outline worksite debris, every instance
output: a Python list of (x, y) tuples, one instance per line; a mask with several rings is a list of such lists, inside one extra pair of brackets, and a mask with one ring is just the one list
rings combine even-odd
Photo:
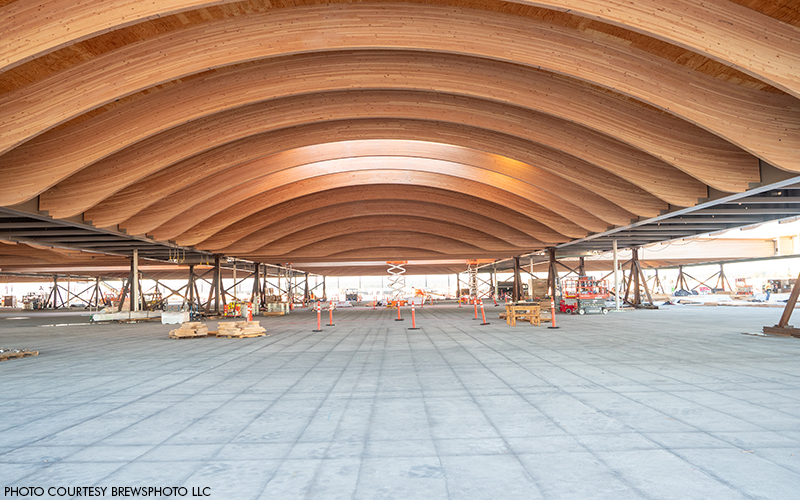
[(238, 321), (234, 322), (220, 322), (217, 333), (211, 332), (218, 337), (235, 338), (245, 338), (265, 336), (266, 330), (259, 325), (259, 321)]
[(187, 322), (181, 324), (180, 328), (169, 331), (169, 337), (175, 339), (204, 337), (208, 336), (209, 332), (207, 325), (200, 322)]
[(27, 348), (18, 349), (12, 348), (0, 347), (0, 361), (3, 361), (16, 358), (20, 358), (34, 356), (36, 356), (40, 353), (37, 351), (33, 351)]

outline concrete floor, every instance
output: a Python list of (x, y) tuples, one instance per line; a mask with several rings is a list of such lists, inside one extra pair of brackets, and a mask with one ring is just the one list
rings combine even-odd
[(800, 339), (742, 336), (778, 321), (780, 309), (674, 306), (663, 310), (559, 318), (562, 328), (507, 327), (490, 306), (491, 326), (479, 326), (468, 310), (442, 306), (417, 310), (419, 331), (408, 331), (409, 321), (395, 322), (391, 311), (337, 310), (334, 326), (314, 334), (315, 316), (304, 310), (288, 317), (261, 319), (272, 335), (267, 338), (168, 340), (169, 327), (156, 324), (43, 326), (77, 321), (35, 315), (32, 320), (0, 318), (0, 346), (35, 348), (41, 356), (0, 363), (0, 486), (166, 486), (209, 487), (212, 499), (287, 498), (472, 499), (797, 499), (800, 492)]

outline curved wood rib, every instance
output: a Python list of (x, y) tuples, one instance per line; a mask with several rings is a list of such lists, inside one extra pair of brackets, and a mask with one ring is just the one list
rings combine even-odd
[[(465, 260), (482, 259), (492, 260), (513, 257), (508, 254), (475, 251), (468, 253), (455, 253), (445, 254), (434, 249), (426, 249), (418, 247), (398, 247), (378, 246), (372, 241), (371, 246), (360, 248), (356, 250), (349, 250), (328, 255), (324, 258), (324, 262), (347, 262), (363, 260), (391, 261), (396, 260), (434, 259), (439, 260)], [(252, 254), (254, 255), (245, 255), (241, 257), (252, 261), (272, 263), (303, 262), (307, 257), (300, 255), (285, 255), (281, 256)], [(315, 263), (321, 259), (312, 258)]]
[[(448, 238), (477, 248), (481, 251), (496, 252), (506, 252), (517, 255), (531, 249), (516, 246), (476, 229), (453, 223), (439, 221), (428, 217), (404, 216), (391, 217), (376, 215), (363, 215), (314, 225), (295, 231), (250, 253), (280, 255), (293, 253), (327, 239), (367, 232), (385, 231), (389, 233), (409, 232), (440, 236), (444, 235)], [(389, 239), (386, 243), (393, 246), (396, 241)]]
[[(627, 179), (632, 183), (669, 201), (681, 200), (687, 206), (695, 205), (698, 197), (708, 195), (702, 183), (669, 165), (604, 135), (556, 118), (504, 104), (425, 92), (363, 91), (327, 93), (293, 97), (254, 105), (210, 116), (170, 130), (130, 147), (79, 172), (43, 193), (40, 198), (40, 209), (47, 210), (55, 217), (66, 217), (80, 213), (104, 198), (144, 177), (186, 157), (257, 133), (315, 122), (361, 118), (398, 118), (458, 123), (481, 129), (493, 130), (542, 144), (582, 159)], [(9, 180), (16, 184), (22, 180), (18, 177)]]
[[(344, 52), (313, 54), (264, 61), (176, 84), (144, 96), (74, 126), (61, 128), (42, 135), (7, 154), (0, 164), (3, 168), (22, 172), (18, 183), (24, 183), (32, 166), (38, 172), (51, 172), (53, 180), (68, 175), (157, 133), (221, 111), (288, 95), (341, 90), (386, 88), (396, 90), (435, 89), (440, 93), (450, 93), (509, 103), (566, 119), (612, 137), (676, 167), (719, 190), (743, 191), (749, 183), (758, 181), (757, 160), (749, 154), (704, 130), (669, 115), (564, 77), (506, 63), (442, 54)], [(140, 125), (131, 128), (132, 121)]]
[[(542, 209), (538, 220), (553, 228), (563, 221), (570, 221), (576, 225), (590, 231), (602, 231), (608, 229), (608, 224), (582, 208), (532, 186), (526, 185), (504, 175), (477, 168), (442, 161), (416, 158), (381, 157), (362, 157), (339, 160), (329, 160), (291, 168), (268, 174), (246, 184), (223, 190), (212, 198), (193, 206), (187, 203), (184, 212), (177, 217), (181, 219), (180, 224), (173, 226), (187, 229), (234, 205), (261, 194), (264, 190), (307, 180), (318, 179), (320, 183), (318, 190), (326, 188), (326, 178), (332, 174), (341, 173), (352, 175), (356, 172), (372, 172), (375, 179), (391, 183), (397, 178), (414, 181), (416, 175), (421, 178), (430, 176), (437, 187), (450, 186), (456, 191), (482, 193), (495, 189), (495, 201), (502, 200), (501, 192), (507, 196), (514, 195)], [(160, 235), (157, 239), (170, 239), (180, 233), (165, 232), (163, 225), (153, 232)], [(201, 241), (186, 237), (180, 237), (181, 244), (193, 245)], [(129, 230), (128, 221), (121, 226)], [(253, 162), (254, 168), (259, 169), (258, 162)]]
[[(476, 23), (474, 13), (460, 9), (426, 5), (410, 10), (405, 4), (357, 5), (300, 7), (210, 23), (140, 42), (108, 53), (10, 93), (0, 99), (0, 123), (15, 123), (15, 128), (0, 139), (1, 153), (67, 120), (110, 101), (154, 85), (211, 68), (287, 53), (334, 49), (407, 47), (422, 50), (448, 51), (542, 67), (609, 88), (659, 107), (713, 132), (766, 161), (786, 170), (800, 171), (800, 161), (794, 153), (800, 143), (800, 114), (794, 97), (754, 91), (698, 73), (689, 73), (682, 67), (626, 45), (564, 28), (508, 15), (485, 12)], [(349, 26), (346, 33), (341, 30), (343, 23)]]
[(264, 228), (277, 224), (290, 214), (317, 213), (323, 212), (331, 205), (357, 205), (376, 201), (387, 202), (402, 201), (412, 208), (422, 203), (430, 203), (442, 207), (447, 207), (466, 217), (479, 217), (492, 220), (501, 226), (507, 225), (534, 239), (551, 245), (567, 241), (568, 238), (537, 221), (503, 206), (487, 201), (475, 196), (423, 186), (403, 185), (377, 185), (352, 186), (326, 190), (295, 198), (252, 214), (224, 228), (202, 242), (201, 248), (221, 248), (236, 242), (247, 244), (250, 240), (245, 241), (250, 235), (254, 235), (253, 241), (258, 241), (260, 231)]
[(356, 251), (363, 248), (379, 245), (413, 248), (440, 253), (443, 256), (457, 254), (468, 254), (472, 255), (491, 254), (515, 255), (514, 251), (507, 251), (499, 250), (489, 251), (459, 240), (435, 234), (407, 230), (403, 231), (381, 230), (372, 231), (362, 227), (361, 231), (342, 235), (333, 235), (323, 240), (319, 240), (294, 250), (289, 253), (271, 253), (267, 254), (255, 253), (246, 255), (271, 255), (270, 261), (279, 256), (282, 257), (323, 259), (331, 255), (343, 252)]
[[(700, 5), (689, 0), (671, 2), (670, 9), (665, 9), (662, 0), (639, 0), (635, 2), (582, 0), (528, 1), (518, 0), (514, 2), (559, 10), (613, 24), (658, 38), (728, 64), (800, 97), (800, 83), (794, 70), (800, 65), (796, 44), (800, 36), (795, 28), (725, 0), (706, 0)], [(89, 37), (130, 24), (187, 10), (234, 2), (234, 0), (163, 0), (151, 3), (132, 0), (103, 1), (103, 10), (98, 11), (96, 3), (61, 0), (57, 2), (16, 2), (0, 8), (0, 30), (10, 42), (0, 50), (0, 73), (25, 61)]]
[[(516, 211), (545, 225), (554, 231), (568, 237), (581, 237), (587, 234), (586, 230), (561, 216), (530, 201), (498, 188), (460, 179), (423, 172), (417, 172), (400, 175), (396, 172), (389, 178), (385, 170), (329, 174), (316, 178), (298, 180), (291, 184), (269, 189), (251, 198), (227, 207), (222, 204), (217, 204), (198, 216), (191, 212), (180, 214), (150, 233), (157, 239), (183, 241), (197, 244), (234, 223), (252, 214), (289, 200), (320, 191), (353, 185), (421, 185), (454, 192), (474, 193), (480, 198)], [(120, 226), (127, 227), (127, 221)], [(207, 216), (208, 211), (215, 215)], [(392, 198), (388, 192), (386, 198)]]
[[(475, 178), (475, 169), (495, 173), (529, 185), (534, 197), (532, 201), (540, 203), (546, 193), (553, 195), (552, 200), (559, 203), (567, 202), (576, 206), (587, 205), (592, 207), (592, 213), (599, 219), (614, 225), (628, 224), (635, 216), (604, 198), (580, 186), (548, 172), (512, 159), (479, 151), (420, 141), (374, 140), (324, 144), (289, 150), (251, 160), (242, 159), (232, 167), (212, 175), (207, 175), (193, 183), (186, 182), (182, 176), (169, 176), (168, 182), (183, 186), (169, 197), (151, 205), (150, 212), (159, 213), (158, 218), (151, 218), (152, 228), (192, 205), (199, 205), (221, 193), (242, 186), (245, 190), (250, 182), (271, 174), (316, 163), (352, 158), (391, 157), (393, 163), (420, 160), (440, 160), (443, 169), (438, 172), (458, 177)], [(223, 183), (214, 181), (225, 179)]]
[[(432, 142), (479, 150), (531, 164), (593, 191), (633, 213), (647, 215), (665, 210), (667, 205), (656, 197), (616, 175), (573, 157), (570, 171), (563, 170), (564, 154), (512, 136), (455, 124), (424, 121), (361, 119), (309, 124), (248, 137), (188, 158), (132, 184), (86, 211), (85, 218), (99, 227), (116, 225), (189, 185), (209, 176), (217, 175), (238, 163), (292, 149), (334, 142), (346, 142), (354, 140), (408, 140)], [(688, 191), (685, 196), (706, 196), (702, 185), (695, 191)], [(169, 211), (165, 205), (159, 205), (163, 211)], [(181, 178), (182, 184), (171, 182)]]
[(206, 239), (198, 248), (229, 255), (254, 252), (260, 248), (299, 231), (356, 217), (374, 216), (398, 222), (397, 227), (409, 226), (400, 219), (415, 218), (431, 219), (455, 226), (477, 229), (486, 234), (513, 246), (523, 248), (542, 248), (544, 243), (507, 224), (502, 220), (490, 218), (444, 205), (422, 201), (392, 200), (394, 199), (341, 203), (328, 205), (323, 208), (290, 215), (277, 208), (270, 210), (279, 220), (275, 223), (261, 228), (234, 242), (228, 241), (216, 245)]

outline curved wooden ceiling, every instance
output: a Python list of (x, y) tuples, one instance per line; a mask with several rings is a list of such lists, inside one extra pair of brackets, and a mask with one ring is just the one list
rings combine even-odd
[(0, 207), (37, 201), (39, 209), (58, 219), (80, 217), (94, 225), (262, 262), (426, 258), (501, 258), (522, 254), (657, 215), (673, 207), (692, 207), (712, 190), (737, 194), (760, 182), (760, 161), (789, 172), (800, 172), (800, 13), (782, 3), (754, 0), (691, 0), (622, 2), (590, 0), (511, 1), (450, 0), (335, 2), (291, 1), (109, 0), (102, 2), (17, 0), (0, 4), (0, 174)]

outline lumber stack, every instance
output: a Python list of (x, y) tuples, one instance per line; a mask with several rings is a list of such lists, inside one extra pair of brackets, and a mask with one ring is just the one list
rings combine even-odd
[(236, 338), (245, 338), (265, 336), (266, 330), (262, 327), (260, 327), (259, 321), (237, 321), (233, 322), (220, 322), (218, 330), (216, 334), (217, 337)]
[(27, 348), (15, 349), (17, 348), (8, 348), (0, 347), (0, 361), (5, 361), (11, 359), (28, 357), (32, 356), (36, 356), (40, 353), (37, 351), (33, 351)]
[(206, 337), (209, 333), (208, 326), (200, 322), (187, 322), (181, 324), (180, 328), (169, 331), (169, 337), (173, 339)]

